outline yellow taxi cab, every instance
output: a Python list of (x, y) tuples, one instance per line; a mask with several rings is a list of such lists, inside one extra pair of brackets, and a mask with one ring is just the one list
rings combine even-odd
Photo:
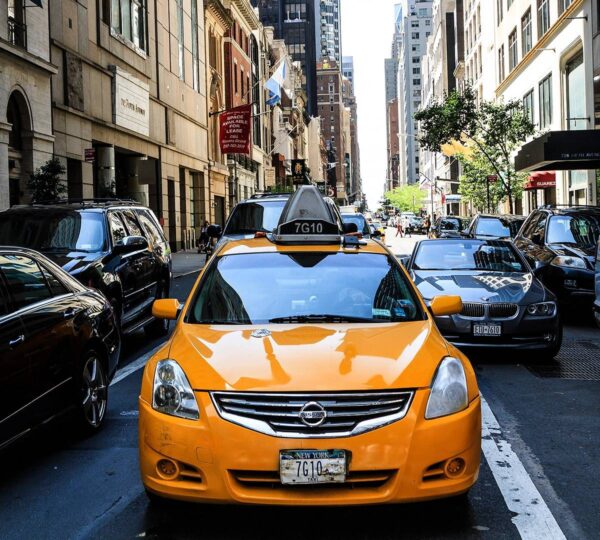
[(343, 235), (337, 218), (314, 187), (301, 187), (286, 205), (276, 232), (266, 237), (228, 242), (217, 250), (200, 275), (185, 305), (169, 299), (157, 300), (153, 307), (155, 316), (178, 320), (171, 339), (145, 366), (139, 402), (139, 442), (141, 477), (149, 497), (201, 502), (283, 505), (343, 505), (418, 501), (465, 494), (475, 482), (479, 473), (481, 438), (480, 398), (475, 374), (467, 358), (441, 336), (432, 318), (458, 312), (462, 306), (459, 297), (434, 297), (428, 310), (403, 268), (381, 243)]

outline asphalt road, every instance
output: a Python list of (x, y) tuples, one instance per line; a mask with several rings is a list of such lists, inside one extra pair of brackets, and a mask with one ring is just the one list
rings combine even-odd
[[(149, 505), (139, 479), (137, 456), (137, 400), (142, 370), (134, 370), (111, 387), (108, 417), (103, 431), (85, 440), (72, 435), (67, 421), (51, 424), (3, 455), (4, 469), (0, 486), (0, 539), (143, 538), (169, 539), (214, 538), (345, 538), (550, 538), (598, 538), (600, 529), (598, 467), (600, 452), (600, 332), (586, 319), (568, 322), (564, 347), (556, 363), (548, 366), (531, 366), (524, 357), (473, 358), (488, 413), (484, 415), (484, 449), (480, 479), (465, 502), (445, 501), (400, 506), (326, 509), (213, 506), (174, 504), (164, 509)], [(142, 332), (126, 340), (121, 370), (138, 366), (161, 341), (148, 341)], [(193, 275), (176, 279), (173, 293), (183, 300), (195, 280)]]

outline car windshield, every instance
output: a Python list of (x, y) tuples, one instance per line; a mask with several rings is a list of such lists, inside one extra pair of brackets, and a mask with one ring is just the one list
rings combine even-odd
[(266, 201), (256, 201), (239, 204), (234, 210), (230, 219), (225, 228), (224, 235), (241, 234), (251, 234), (259, 231), (268, 232), (272, 232), (277, 226), (284, 207), (287, 201), (286, 200)]
[(507, 242), (479, 242), (470, 240), (458, 241), (435, 240), (428, 242), (422, 242), (418, 249), (413, 266), (415, 270), (483, 270), (497, 272), (511, 272), (524, 273), (528, 271), (523, 264), (514, 247)]
[(17, 245), (48, 253), (77, 251), (84, 252), (98, 252), (105, 249), (105, 225), (104, 214), (97, 212), (59, 211), (50, 210), (46, 211), (36, 209), (31, 211), (0, 213), (0, 245)]
[(514, 238), (518, 232), (524, 220), (511, 220), (499, 218), (483, 218), (483, 217), (478, 220), (475, 233), (478, 236), (500, 237), (509, 238)]
[(595, 216), (589, 215), (570, 216), (564, 215), (551, 217), (548, 228), (547, 243), (557, 243), (574, 244), (581, 247), (594, 247), (598, 242), (600, 234), (600, 219)]
[(357, 231), (368, 234), (370, 231), (366, 220), (362, 214), (342, 214), (342, 219), (345, 224), (350, 223), (354, 223), (357, 227)]
[(421, 320), (423, 316), (411, 289), (396, 263), (386, 255), (363, 253), (324, 253), (302, 252), (298, 253), (260, 253), (223, 256), (211, 265), (200, 285), (188, 316), (188, 322), (200, 324), (255, 324), (343, 322), (384, 323), (388, 322)]

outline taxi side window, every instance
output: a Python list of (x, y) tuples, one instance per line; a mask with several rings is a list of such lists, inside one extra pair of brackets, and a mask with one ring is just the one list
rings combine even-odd
[(122, 215), (130, 236), (141, 236), (146, 237), (141, 228), (136, 218), (131, 211), (127, 210), (123, 212), (122, 211)]
[(110, 233), (113, 241), (113, 245), (119, 243), (127, 234), (124, 226), (119, 216), (116, 212), (109, 212), (108, 216)]
[(52, 297), (52, 293), (49, 287), (42, 271), (37, 262), (28, 257), (20, 255), (5, 255), (0, 257), (0, 270), (6, 279), (15, 309), (20, 309)]

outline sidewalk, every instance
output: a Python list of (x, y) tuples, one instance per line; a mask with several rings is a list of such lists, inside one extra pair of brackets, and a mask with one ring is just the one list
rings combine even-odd
[(206, 261), (206, 254), (198, 254), (196, 250), (190, 250), (186, 251), (182, 250), (174, 253), (172, 253), (172, 268), (173, 278), (184, 276), (201, 270)]

